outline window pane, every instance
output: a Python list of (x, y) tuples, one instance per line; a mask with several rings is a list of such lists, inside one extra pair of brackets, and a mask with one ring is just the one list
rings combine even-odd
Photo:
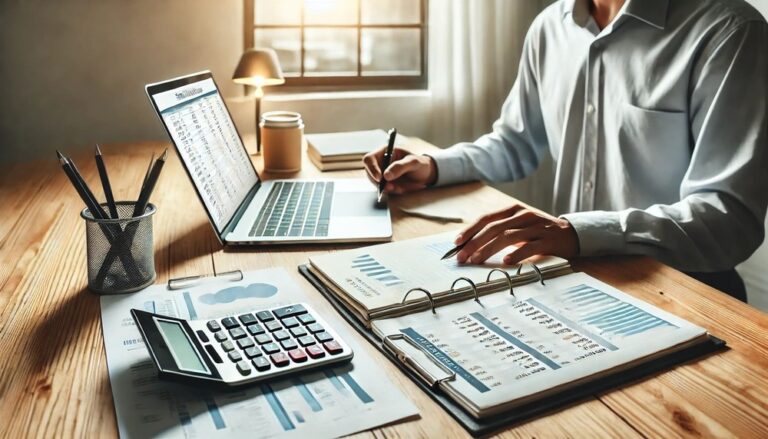
[(305, 29), (305, 76), (352, 75), (357, 75), (357, 29)]
[(274, 49), (277, 54), (283, 71), (286, 76), (300, 76), (301, 38), (300, 29), (260, 29), (256, 28), (254, 36), (254, 43), (255, 47), (266, 47)]
[(420, 0), (361, 0), (361, 22), (364, 24), (416, 24), (420, 23)]
[(362, 74), (368, 76), (399, 75), (404, 76), (420, 75), (421, 69), (420, 29), (362, 29), (361, 52)]
[(254, 21), (256, 25), (298, 25), (301, 21), (301, 8), (302, 0), (256, 0), (254, 11)]
[(357, 24), (357, 0), (304, 0), (304, 4), (305, 24)]

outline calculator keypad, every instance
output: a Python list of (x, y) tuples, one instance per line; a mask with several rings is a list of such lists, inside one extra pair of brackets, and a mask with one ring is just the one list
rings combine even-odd
[(199, 338), (204, 344), (206, 351), (217, 364), (222, 364), (218, 368), (232, 368), (228, 376), (235, 381), (251, 381), (263, 375), (268, 378), (271, 374), (282, 374), (285, 369), (291, 370), (301, 364), (302, 370), (315, 364), (336, 363), (336, 357), (348, 358), (351, 354), (340, 356), (347, 349), (317, 319), (307, 307), (301, 304), (295, 304), (274, 309), (257, 311), (200, 323), (196, 332)]

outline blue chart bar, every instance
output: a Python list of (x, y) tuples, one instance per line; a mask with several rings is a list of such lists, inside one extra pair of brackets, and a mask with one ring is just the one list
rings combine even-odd
[(403, 281), (393, 274), (392, 271), (377, 261), (371, 256), (368, 254), (364, 254), (353, 259), (351, 266), (351, 268), (359, 270), (363, 274), (385, 284), (387, 286), (393, 286), (403, 283)]
[(154, 301), (147, 301), (144, 303), (144, 307), (143, 307), (145, 311), (153, 313), (156, 313), (156, 306)]
[(504, 339), (530, 355), (539, 361), (545, 364), (554, 370), (561, 368), (561, 366), (537, 350), (531, 347), (522, 341), (508, 333), (479, 313), (471, 313), (470, 315), (489, 329)]
[(346, 382), (349, 387), (364, 404), (370, 403), (374, 401), (373, 399), (359, 384), (348, 372), (341, 373), (341, 378)]
[(298, 423), (304, 423), (305, 421), (305, 420), (302, 414), (298, 411), (293, 411), (294, 416), (296, 419)]
[(603, 346), (612, 351), (616, 351), (618, 348), (603, 338), (588, 330), (579, 324), (554, 311), (545, 305), (534, 299), (528, 299), (527, 302), (543, 311), (572, 329), (573, 329)]
[(334, 371), (329, 369), (324, 371), (324, 373), (331, 382), (334, 387), (341, 393), (346, 395), (349, 392), (335, 373)]
[(652, 315), (631, 304), (622, 301), (594, 288), (584, 285), (580, 285), (570, 289), (563, 293), (563, 304), (567, 307), (573, 309), (578, 318), (579, 323), (599, 328), (602, 334), (606, 334), (626, 336), (642, 333), (661, 326), (678, 327), (666, 321)]
[(226, 428), (226, 425), (220, 412), (219, 408), (213, 399), (214, 398), (205, 398), (204, 401), (206, 405), (213, 422), (216, 429), (219, 430)]
[(313, 412), (318, 412), (322, 410), (322, 407), (319, 402), (310, 391), (306, 384), (299, 379), (295, 379), (293, 382), (295, 386), (304, 399), (307, 403)]
[(197, 315), (189, 292), (185, 292), (184, 291), (183, 296), (186, 306), (188, 310), (190, 320), (195, 320), (197, 319)]
[(466, 381), (480, 392), (486, 392), (491, 390), (473, 375), (456, 362), (449, 356), (412, 328), (401, 329), (400, 331), (411, 339), (433, 358), (442, 364), (457, 375)]
[(265, 396), (271, 408), (284, 430), (286, 431), (295, 429), (295, 426), (289, 417), (281, 402), (279, 400), (270, 386), (266, 384), (260, 386), (262, 392)]

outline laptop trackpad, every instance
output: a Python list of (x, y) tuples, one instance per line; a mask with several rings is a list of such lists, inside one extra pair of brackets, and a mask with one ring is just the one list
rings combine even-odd
[(336, 192), (334, 195), (332, 209), (332, 216), (386, 216), (388, 211), (388, 205), (378, 206), (376, 192), (367, 191), (363, 192)]

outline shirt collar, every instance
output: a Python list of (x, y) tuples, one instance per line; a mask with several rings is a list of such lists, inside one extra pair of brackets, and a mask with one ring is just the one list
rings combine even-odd
[[(627, 0), (624, 8), (624, 14), (638, 19), (653, 26), (663, 30), (665, 27), (669, 0)], [(588, 0), (564, 0), (563, 16), (571, 15), (574, 21), (581, 26), (585, 26), (590, 16)]]

